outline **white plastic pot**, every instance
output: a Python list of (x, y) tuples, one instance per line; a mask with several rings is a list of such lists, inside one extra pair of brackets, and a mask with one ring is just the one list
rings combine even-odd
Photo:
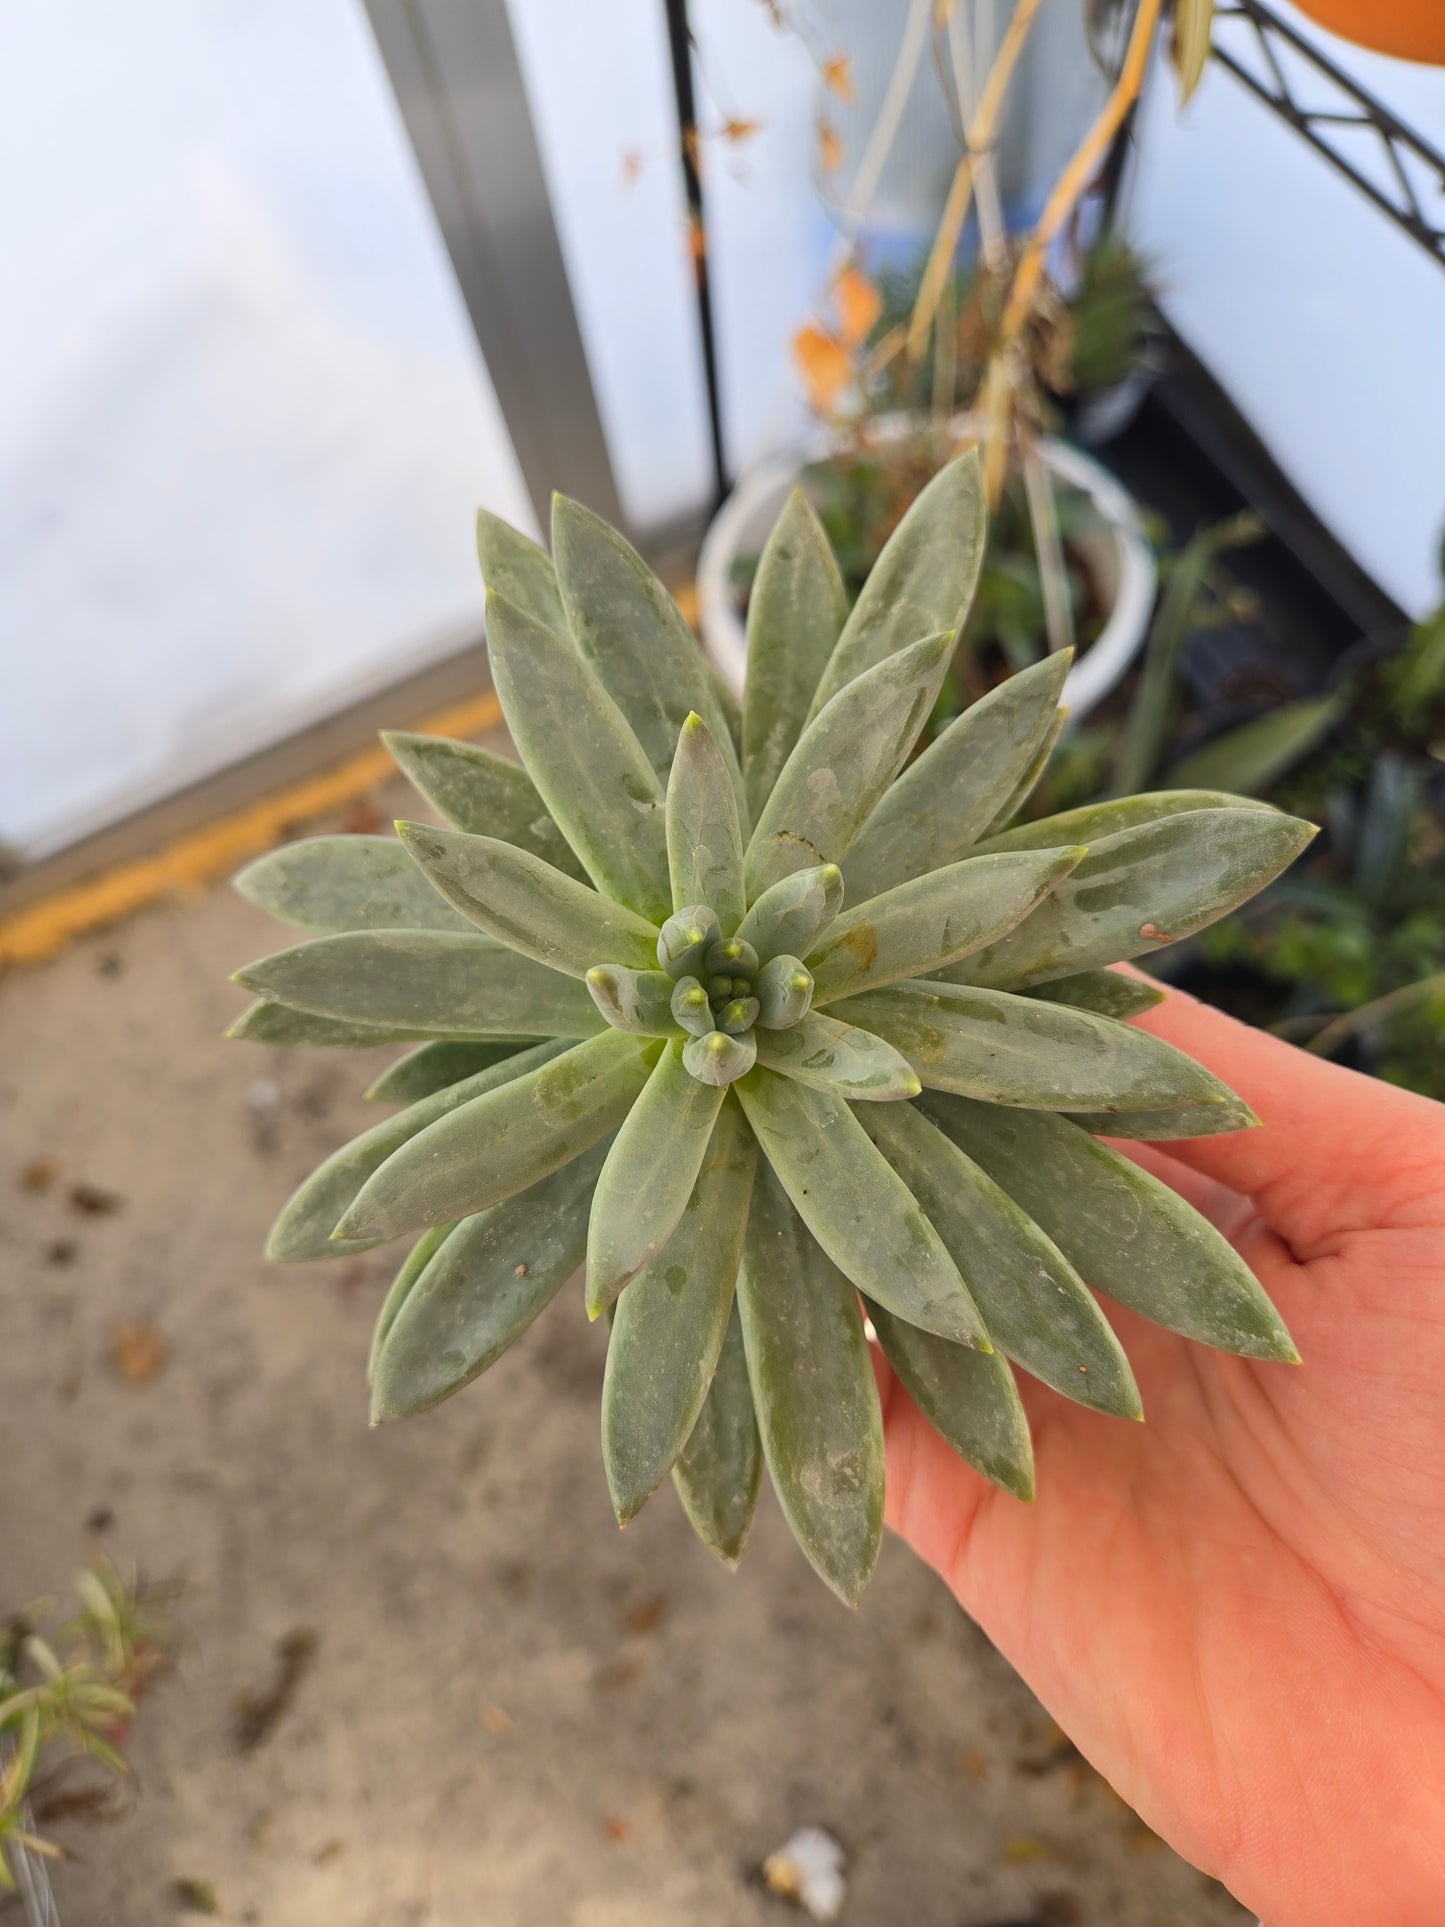
[[(1079, 448), (1046, 437), (1039, 444), (1043, 460), (1056, 480), (1089, 496), (1101, 524), (1070, 538), (1086, 563), (1108, 615), (1102, 631), (1077, 659), (1067, 678), (1062, 699), (1076, 723), (1114, 687), (1144, 642), (1155, 598), (1157, 570), (1135, 503), (1115, 478)], [(832, 452), (828, 438), (821, 436), (799, 450), (760, 465), (743, 476), (709, 525), (701, 549), (698, 568), (699, 621), (705, 650), (733, 690), (741, 694), (746, 669), (746, 634), (735, 596), (733, 567), (739, 557), (756, 556), (804, 468)]]

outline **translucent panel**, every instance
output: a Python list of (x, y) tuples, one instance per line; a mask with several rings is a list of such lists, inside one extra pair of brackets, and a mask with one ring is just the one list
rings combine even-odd
[[(1181, 118), (1165, 74), (1146, 96), (1144, 131), (1132, 217), (1139, 238), (1158, 258), (1165, 311), (1180, 333), (1230, 393), (1307, 501), (1366, 570), (1413, 615), (1439, 602), (1438, 544), (1445, 519), (1445, 356), (1445, 277), (1436, 263), (1236, 78), (1215, 64)], [(1371, 55), (1326, 35), (1286, 7), (1281, 9), (1334, 60), (1436, 147), (1445, 147), (1445, 73)], [(1335, 108), (1327, 80), (1307, 81), (1302, 64), (1289, 67), (1305, 105)], [(1243, 55), (1249, 39), (1236, 24), (1217, 28), (1220, 40)]]
[(624, 514), (634, 529), (645, 531), (686, 517), (705, 506), (712, 487), (705, 396), (664, 12), (659, 0), (511, 0), (508, 10), (576, 311)]
[(7, 289), (0, 322), (0, 839), (33, 858), (341, 707), (480, 633), (481, 597), (471, 539), (477, 502), (530, 527), (531, 509), (379, 58), (357, 0), (155, 0), (139, 12), (95, 0), (68, 0), (63, 8), (8, 8), (0, 106), (8, 164), (0, 171), (0, 225), (7, 237)]

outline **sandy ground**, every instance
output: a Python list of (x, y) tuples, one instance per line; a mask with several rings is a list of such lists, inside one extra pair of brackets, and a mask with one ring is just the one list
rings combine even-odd
[[(849, 1852), (848, 1924), (961, 1927), (1034, 1918), (1065, 1927), (1239, 1927), (1246, 1917), (1221, 1890), (1167, 1851), (1080, 1761), (1004, 1661), (907, 1550), (891, 1542), (860, 1613), (851, 1616), (813, 1579), (767, 1496), (741, 1573), (731, 1577), (696, 1544), (666, 1487), (624, 1536), (611, 1520), (596, 1440), (602, 1342), (570, 1290), (491, 1375), (429, 1417), (369, 1432), (362, 1375), (370, 1325), (395, 1259), (384, 1252), (330, 1266), (277, 1271), (259, 1257), (266, 1225), (290, 1188), (322, 1155), (379, 1114), (360, 1100), (370, 1067), (358, 1054), (280, 1053), (221, 1040), (240, 999), (227, 971), (279, 944), (275, 926), (221, 888), (201, 899), (160, 907), (0, 986), (0, 1456), (0, 1611), (62, 1588), (96, 1532), (121, 1561), (183, 1580), (177, 1665), (145, 1702), (134, 1742), (138, 1792), (124, 1820), (55, 1827), (73, 1857), (55, 1876), (64, 1927), (152, 1927), (186, 1913), (179, 1882), (213, 1882), (224, 1920), (287, 1927), (734, 1927), (800, 1918), (761, 1887), (759, 1863), (802, 1823), (827, 1826)], [(287, 1643), (313, 1651), (288, 1702), (258, 1745), (240, 1745), (238, 1704), (271, 1689)], [(138, 1382), (117, 1368), (116, 1337), (127, 1325), (160, 1334), (166, 1362)], [(74, 1184), (113, 1193), (113, 1211), (81, 1210)], [(42, 1189), (23, 1175), (38, 1159), (54, 1166)]]

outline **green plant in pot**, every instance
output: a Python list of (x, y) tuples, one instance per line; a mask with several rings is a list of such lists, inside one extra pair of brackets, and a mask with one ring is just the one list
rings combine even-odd
[(296, 1044), (415, 1043), (371, 1093), (405, 1107), (329, 1158), (282, 1209), (268, 1247), (277, 1260), (306, 1261), (415, 1237), (379, 1315), (370, 1364), (373, 1417), (387, 1421), (434, 1406), (490, 1366), (583, 1265), (587, 1312), (610, 1319), (602, 1408), (603, 1460), (617, 1518), (626, 1523), (669, 1474), (702, 1540), (731, 1565), (742, 1555), (765, 1463), (798, 1542), (830, 1587), (855, 1603), (877, 1559), (883, 1510), (883, 1441), (864, 1318), (914, 1399), (955, 1450), (1023, 1500), (1034, 1490), (1029, 1431), (1009, 1362), (1114, 1419), (1140, 1419), (1140, 1394), (1094, 1289), (1202, 1342), (1268, 1360), (1294, 1360), (1292, 1342), (1252, 1275), (1212, 1226), (1101, 1138), (1174, 1138), (1249, 1127), (1250, 1111), (1197, 1062), (1124, 1022), (1158, 993), (1107, 968), (1205, 926), (1279, 874), (1314, 832), (1284, 813), (1211, 792), (1127, 797), (1066, 823), (1010, 827), (1054, 736), (1065, 659), (1049, 658), (974, 706), (911, 762), (974, 590), (986, 529), (977, 457), (945, 468), (903, 520), (851, 611), (826, 536), (797, 493), (768, 541), (750, 611), (748, 684), (741, 717), (729, 714), (677, 609), (629, 545), (577, 503), (556, 501), (551, 556), (485, 516), (480, 538), (494, 679), (522, 765), (440, 738), (391, 737), (397, 761), (448, 827), (401, 823), (399, 839), (327, 836), (267, 855), (238, 878), (242, 892), (310, 937), (237, 973), (259, 998), (234, 1034)]

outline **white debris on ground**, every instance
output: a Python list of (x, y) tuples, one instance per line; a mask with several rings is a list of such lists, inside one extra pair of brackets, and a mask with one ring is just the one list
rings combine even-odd
[(763, 1877), (771, 1893), (794, 1901), (815, 1920), (829, 1922), (839, 1919), (848, 1890), (844, 1873), (846, 1858), (843, 1848), (830, 1834), (818, 1826), (807, 1826), (796, 1831), (786, 1843), (763, 1862)]

